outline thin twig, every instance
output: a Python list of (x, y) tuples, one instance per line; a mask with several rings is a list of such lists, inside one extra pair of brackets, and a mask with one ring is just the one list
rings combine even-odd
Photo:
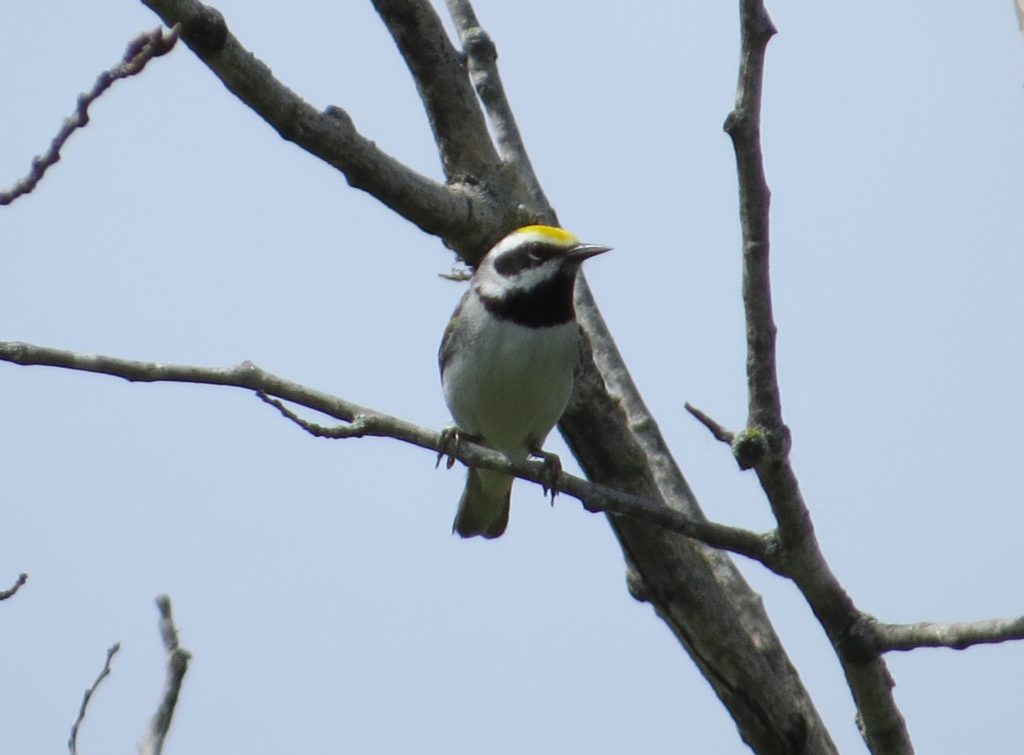
[[(246, 362), (232, 368), (214, 368), (123, 360), (111, 356), (89, 355), (15, 342), (0, 342), (0, 360), (22, 365), (45, 365), (109, 375), (136, 382), (178, 382), (229, 386), (253, 390), (298, 425), (317, 437), (344, 438), (369, 435), (392, 438), (436, 452), (451, 450), (442, 441), (441, 434), (394, 417), (283, 379)], [(589, 511), (612, 513), (649, 522), (715, 547), (741, 554), (758, 561), (775, 570), (773, 537), (688, 516), (654, 501), (614, 490), (562, 472), (556, 484), (560, 491), (581, 501)], [(550, 481), (545, 465), (538, 462), (514, 460), (494, 450), (468, 442), (462, 442), (454, 455), (468, 465), (504, 472), (543, 486)], [(347, 424), (338, 428), (326, 428), (304, 420), (270, 396), (323, 413)]]
[(0, 590), (0, 601), (6, 600), (14, 596), (27, 581), (28, 577), (27, 573), (21, 573), (13, 585), (9, 588), (4, 590)]
[(1016, 640), (1024, 640), (1024, 616), (1011, 619), (998, 619), (958, 623), (936, 623), (926, 622), (911, 624), (878, 624), (874, 629), (879, 649), (883, 652), (892, 651), (904, 651), (928, 647), (942, 647), (961, 650), (980, 644), (993, 644)]
[(734, 434), (725, 428), (700, 409), (686, 402), (683, 407), (706, 428), (716, 440), (731, 446), (734, 440)]
[(468, 64), (470, 78), (485, 108), (502, 159), (516, 170), (531, 199), (533, 217), (544, 222), (553, 222), (553, 217), (548, 200), (535, 173), (503, 85), (497, 65), (497, 49), (492, 39), (481, 26), (469, 0), (447, 0), (449, 12), (458, 30)]
[(120, 649), (120, 643), (116, 643), (107, 650), (104, 666), (92, 685), (86, 689), (78, 714), (72, 726), (68, 743), (68, 747), (71, 755), (77, 755), (77, 738), (79, 729), (85, 717), (90, 700), (102, 681), (111, 673), (111, 663), (113, 658)]
[(448, 281), (462, 283), (469, 281), (472, 277), (472, 272), (465, 270), (458, 270), (460, 271), (453, 270), (453, 272), (447, 273), (439, 273), (438, 277)]
[(173, 718), (174, 711), (179, 697), (183, 680), (187, 671), (191, 655), (188, 651), (180, 647), (176, 627), (173, 620), (170, 598), (164, 594), (155, 600), (160, 614), (159, 628), (164, 646), (167, 653), (167, 673), (163, 695), (143, 741), (139, 746), (140, 755), (160, 755)]
[(350, 422), (329, 427), (304, 419), (290, 409), (282, 402), (269, 396), (264, 391), (257, 391), (256, 394), (259, 399), (276, 408), (285, 417), (315, 437), (330, 439), (343, 439), (363, 437), (374, 434), (369, 427), (373, 419), (363, 414), (356, 414)]
[(130, 42), (120, 62), (116, 65), (100, 74), (92, 88), (88, 91), (79, 95), (75, 112), (65, 120), (58, 134), (53, 138), (47, 151), (32, 160), (30, 172), (9, 189), (0, 192), (0, 206), (8, 205), (18, 198), (33, 191), (42, 179), (49, 168), (61, 159), (61, 149), (75, 131), (87, 125), (89, 121), (88, 109), (114, 82), (140, 73), (151, 59), (167, 54), (174, 46), (178, 38), (179, 26), (174, 26), (169, 31), (159, 28), (139, 35)]

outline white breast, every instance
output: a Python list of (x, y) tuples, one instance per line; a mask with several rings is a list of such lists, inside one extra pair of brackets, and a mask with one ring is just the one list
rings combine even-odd
[[(561, 415), (571, 393), (573, 376), (579, 356), (579, 331), (575, 321), (547, 328), (533, 329), (485, 315), (482, 304), (473, 298), (467, 299), (465, 317), (460, 320), (459, 335), (460, 348), (452, 355), (445, 368), (444, 390), (446, 400), (456, 422), (464, 432), (482, 437), (486, 444), (515, 456), (526, 457), (529, 443), (541, 444)], [(463, 327), (470, 322), (479, 323), (475, 328)]]

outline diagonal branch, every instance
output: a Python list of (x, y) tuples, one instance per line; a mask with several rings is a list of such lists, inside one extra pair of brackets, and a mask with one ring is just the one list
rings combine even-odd
[(77, 755), (77, 738), (80, 727), (84, 720), (92, 697), (102, 682), (111, 672), (111, 661), (120, 649), (120, 643), (116, 643), (107, 650), (104, 666), (92, 685), (86, 689), (78, 714), (72, 726), (68, 742), (70, 755)]
[(497, 49), (492, 39), (481, 26), (469, 0), (447, 0), (449, 12), (458, 30), (466, 56), (471, 80), (486, 110), (502, 159), (513, 167), (521, 179), (532, 202), (531, 210), (534, 217), (545, 222), (554, 222), (554, 215), (550, 209), (550, 205), (537, 178), (504, 89), (497, 65)]
[(684, 408), (708, 430), (716, 440), (730, 446), (734, 443), (735, 435), (707, 414), (698, 408), (688, 402), (684, 404)]
[(784, 572), (793, 579), (824, 628), (841, 663), (856, 704), (864, 737), (872, 753), (902, 755), (914, 752), (905, 723), (892, 695), (893, 680), (881, 656), (859, 631), (865, 619), (831, 571), (815, 537), (813, 525), (789, 457), (790, 437), (783, 420), (776, 365), (775, 326), (772, 310), (769, 262), (769, 226), (770, 192), (766, 182), (760, 140), (760, 111), (766, 47), (775, 30), (762, 0), (741, 0), (741, 56), (735, 108), (727, 117), (724, 128), (732, 140), (736, 156), (743, 241), (743, 297), (747, 334), (748, 426), (742, 435), (759, 441), (746, 446), (761, 449), (760, 457), (746, 459), (755, 469), (779, 525), (779, 538)]
[(924, 622), (912, 624), (878, 624), (873, 628), (880, 651), (904, 651), (927, 647), (944, 647), (959, 650), (981, 644), (993, 644), (1016, 640), (1024, 640), (1024, 616), (1011, 619), (996, 619), (973, 622), (955, 623), (938, 623)]
[(141, 73), (149, 61), (170, 52), (178, 39), (178, 26), (166, 33), (160, 28), (139, 35), (130, 42), (120, 62), (113, 67), (101, 73), (90, 90), (79, 95), (75, 112), (66, 119), (45, 153), (34, 158), (29, 173), (9, 189), (0, 191), (0, 206), (7, 205), (34, 190), (49, 168), (60, 160), (63, 146), (75, 131), (87, 125), (89, 121), (88, 109), (114, 82)]
[(470, 83), (461, 57), (449, 39), (435, 10), (427, 0), (373, 0), (374, 6), (393, 38), (412, 75), (427, 113), (448, 182), (459, 182), (471, 178), (476, 180), (489, 178), (498, 168), (499, 160), (489, 136), (484, 118)]
[(418, 173), (386, 153), (357, 131), (351, 118), (343, 109), (331, 106), (321, 113), (275, 78), (269, 68), (241, 45), (228, 29), (224, 18), (218, 11), (195, 0), (141, 0), (169, 25), (181, 24), (181, 38), (221, 80), (227, 88), (275, 129), (280, 135), (341, 171), (351, 186), (367, 192), (426, 232), (443, 237), (457, 249), (472, 249), (485, 242), (480, 237), (479, 227), (495, 214), (493, 206), (468, 187), (447, 187)]
[[(294, 422), (317, 437), (340, 438), (363, 437), (388, 437), (437, 452), (450, 453), (465, 464), (505, 472), (540, 485), (550, 481), (543, 463), (513, 460), (496, 451), (465, 441), (454, 451), (443, 442), (440, 434), (394, 417), (283, 379), (260, 369), (249, 361), (232, 368), (207, 368), (188, 365), (173, 365), (120, 359), (115, 357), (84, 354), (14, 342), (0, 342), (0, 360), (22, 365), (52, 366), (109, 375), (135, 382), (178, 382), (227, 386), (252, 390)], [(588, 511), (609, 513), (634, 518), (701, 541), (708, 545), (741, 554), (773, 568), (773, 537), (688, 516), (641, 497), (618, 491), (562, 472), (557, 479), (557, 490), (581, 501)], [(336, 428), (326, 428), (304, 420), (271, 396), (329, 415), (346, 423)]]
[[(772, 556), (773, 537), (686, 516), (648, 499), (626, 493), (563, 472), (556, 479), (555, 490), (578, 499), (588, 512), (613, 514), (635, 518), (700, 541), (709, 546), (744, 555), (773, 569)], [(466, 465), (500, 471), (542, 486), (551, 483), (543, 463), (515, 460), (486, 447), (462, 439), (455, 450), (445, 443), (441, 435), (403, 422), (391, 416), (363, 408), (349, 418), (344, 416), (345, 424), (328, 428), (304, 419), (277, 400), (258, 391), (258, 398), (280, 410), (281, 414), (315, 437), (337, 439), (369, 436), (390, 437), (438, 452), (440, 458), (446, 455), (461, 461)]]

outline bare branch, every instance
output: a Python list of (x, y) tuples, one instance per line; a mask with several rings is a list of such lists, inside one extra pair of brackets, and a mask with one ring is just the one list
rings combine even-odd
[(743, 294), (747, 340), (748, 427), (741, 435), (747, 442), (747, 452), (778, 523), (781, 570), (794, 580), (823, 626), (839, 658), (858, 709), (863, 735), (871, 751), (877, 755), (908, 755), (914, 751), (905, 723), (891, 693), (894, 683), (881, 656), (857, 631), (865, 619), (829, 568), (816, 539), (811, 518), (789, 458), (790, 434), (783, 421), (776, 365), (776, 329), (772, 311), (769, 254), (770, 193), (765, 176), (760, 138), (760, 115), (766, 46), (776, 31), (762, 0), (740, 0), (742, 45), (735, 107), (723, 126), (733, 141), (737, 164), (743, 244)]
[(973, 622), (953, 623), (877, 624), (874, 629), (881, 652), (910, 650), (927, 647), (942, 647), (961, 650), (980, 644), (993, 644), (1016, 640), (1024, 640), (1024, 616), (1011, 619), (996, 619)]
[(717, 440), (731, 446), (734, 439), (734, 434), (725, 428), (701, 410), (687, 402), (686, 402), (683, 407), (702, 424), (712, 435)]
[[(774, 569), (771, 559), (773, 535), (761, 535), (745, 530), (689, 517), (649, 500), (612, 489), (559, 471), (552, 494), (563, 492), (579, 500), (587, 510), (637, 518), (698, 540), (712, 547), (744, 555)], [(545, 464), (515, 460), (488, 448), (463, 439), (454, 450), (441, 436), (423, 428), (416, 428), (393, 417), (368, 409), (361, 409), (345, 424), (327, 427), (303, 419), (281, 402), (258, 390), (258, 398), (280, 410), (281, 414), (315, 437), (337, 439), (371, 436), (394, 438), (438, 452), (438, 459), (445, 455), (469, 465), (504, 472), (545, 487), (551, 483)], [(404, 430), (415, 428), (415, 434), (406, 435)]]
[[(557, 479), (557, 491), (573, 496), (582, 502), (588, 511), (612, 514), (656, 525), (666, 530), (692, 538), (708, 546), (748, 557), (777, 572), (778, 568), (773, 558), (775, 541), (774, 535), (757, 533), (692, 517), (665, 506), (661, 502), (625, 493), (562, 472)], [(540, 485), (546, 484), (543, 464), (533, 464), (528, 476), (517, 470), (513, 472), (518, 477), (528, 479)]]
[(383, 428), (375, 427), (374, 418), (365, 414), (356, 414), (349, 423), (328, 427), (312, 422), (301, 417), (290, 409), (282, 402), (269, 396), (261, 391), (257, 391), (257, 397), (266, 403), (276, 408), (284, 416), (315, 437), (330, 439), (342, 439), (364, 437), (368, 435), (379, 435), (383, 432)]
[(77, 737), (80, 726), (84, 720), (91, 697), (105, 678), (111, 673), (111, 663), (113, 658), (120, 649), (120, 643), (116, 643), (107, 650), (105, 662), (101, 671), (91, 686), (85, 691), (78, 715), (72, 726), (68, 743), (69, 750), (71, 755), (77, 755)]
[(374, 6), (390, 32), (414, 79), (429, 120), (445, 173), (451, 183), (470, 178), (487, 180), (498, 170), (499, 160), (489, 136), (484, 118), (466, 74), (465, 67), (458, 52), (451, 43), (435, 10), (427, 0), (373, 0)]
[[(784, 755), (797, 751), (811, 755), (833, 755), (837, 752), (826, 728), (759, 599), (727, 555), (635, 518), (609, 517), (626, 559), (629, 590), (638, 600), (649, 601), (697, 665), (736, 722), (741, 737), (756, 753)], [(634, 494), (697, 520), (705, 515), (667, 445), (656, 420), (640, 394), (582, 275), (576, 283), (576, 311), (583, 335), (583, 357), (570, 402), (558, 425), (564, 438), (592, 481)], [(774, 569), (775, 546), (771, 548)]]
[(21, 573), (13, 585), (9, 588), (4, 590), (0, 590), (0, 601), (6, 600), (14, 596), (27, 581), (28, 577), (27, 573)]
[(192, 655), (179, 645), (177, 631), (173, 619), (170, 598), (164, 595), (157, 597), (156, 602), (160, 616), (159, 627), (164, 646), (167, 653), (167, 673), (163, 695), (143, 741), (139, 746), (140, 755), (161, 755), (163, 746), (171, 724), (183, 681)]
[[(436, 452), (449, 451), (440, 434), (405, 421), (286, 380), (266, 372), (249, 362), (230, 368), (210, 368), (131, 361), (108, 356), (88, 355), (20, 343), (0, 342), (0, 360), (22, 365), (46, 365), (109, 375), (139, 382), (182, 382), (236, 387), (252, 390), (296, 424), (317, 437), (342, 438), (371, 436), (392, 438)], [(772, 535), (763, 535), (685, 515), (651, 500), (612, 489), (562, 472), (557, 479), (557, 489), (580, 500), (588, 511), (610, 513), (638, 519), (695, 539), (712, 546), (744, 555), (774, 569)], [(453, 455), (465, 464), (508, 473), (543, 486), (551, 481), (543, 463), (513, 460), (498, 452), (466, 441), (459, 444)], [(326, 428), (303, 419), (271, 396), (288, 401), (339, 419), (346, 424), (333, 428)]]
[(775, 348), (776, 327), (773, 319), (769, 265), (770, 234), (769, 225), (771, 195), (765, 177), (760, 139), (760, 117), (764, 63), (767, 44), (776, 31), (761, 0), (741, 0), (743, 42), (735, 108), (726, 119), (724, 127), (732, 139), (736, 155), (740, 198), (740, 215), (743, 240), (743, 298), (747, 319), (747, 370), (749, 401), (749, 426), (760, 425), (771, 431), (781, 430), (781, 404), (777, 380)]
[(483, 200), (475, 190), (467, 186), (448, 187), (418, 173), (383, 151), (357, 131), (351, 118), (343, 109), (332, 106), (320, 112), (275, 78), (269, 68), (244, 47), (230, 32), (223, 17), (218, 11), (195, 0), (141, 0), (169, 25), (181, 24), (181, 38), (237, 97), (260, 116), (282, 136), (341, 171), (351, 186), (367, 192), (426, 232), (442, 237), (456, 250), (477, 249), (486, 243), (484, 230), (497, 212), (492, 202)]
[(497, 49), (492, 39), (480, 25), (470, 0), (446, 0), (450, 14), (458, 30), (468, 64), (470, 78), (484, 107), (493, 130), (502, 159), (516, 170), (531, 200), (531, 212), (539, 221), (554, 222), (554, 216), (547, 198), (537, 178), (504, 89), (497, 64)]
[(65, 120), (58, 134), (53, 138), (47, 151), (32, 160), (30, 172), (9, 189), (0, 192), (0, 206), (8, 205), (18, 198), (33, 191), (44, 176), (48, 169), (60, 160), (62, 147), (76, 130), (87, 125), (89, 121), (88, 109), (115, 81), (135, 75), (141, 72), (149, 61), (172, 50), (178, 38), (178, 27), (173, 27), (166, 33), (160, 28), (139, 35), (129, 43), (120, 63), (100, 74), (92, 88), (88, 91), (79, 95), (75, 112)]

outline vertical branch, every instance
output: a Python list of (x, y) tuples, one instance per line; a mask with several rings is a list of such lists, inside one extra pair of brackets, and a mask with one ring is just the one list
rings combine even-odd
[(499, 161), (475, 95), (467, 77), (462, 59), (445, 32), (440, 20), (430, 3), (425, 0), (373, 0), (374, 7), (388, 28), (411, 72), (426, 110), (446, 175), (450, 182), (464, 180), (469, 177), (486, 179), (497, 170)]
[(173, 620), (170, 598), (163, 594), (155, 600), (160, 614), (159, 628), (167, 656), (167, 673), (163, 695), (143, 741), (139, 747), (140, 755), (161, 755), (164, 743), (171, 724), (183, 681), (192, 655), (179, 645), (176, 627)]
[(772, 312), (769, 249), (770, 192), (765, 176), (760, 138), (760, 114), (766, 47), (775, 30), (762, 0), (740, 0), (742, 46), (735, 108), (726, 119), (724, 128), (733, 141), (737, 165), (743, 245), (743, 298), (746, 322), (748, 398), (748, 427), (733, 442), (738, 460), (742, 451), (748, 467), (754, 467), (778, 523), (783, 572), (794, 580), (825, 630), (842, 665), (858, 710), (862, 732), (870, 750), (877, 755), (908, 755), (914, 751), (906, 725), (891, 693), (894, 682), (876, 647), (859, 633), (865, 618), (832, 573), (816, 539), (810, 516), (789, 457), (790, 435), (783, 421), (776, 363), (776, 328)]
[(469, 0), (447, 0), (450, 14), (458, 30), (468, 64), (470, 78), (485, 109), (502, 159), (516, 170), (531, 201), (530, 212), (535, 219), (550, 223), (556, 222), (548, 200), (535, 173), (513, 112), (504, 89), (497, 63), (497, 49), (491, 37), (481, 26)]
[(770, 285), (769, 262), (770, 237), (769, 228), (771, 194), (765, 176), (760, 136), (760, 119), (764, 65), (767, 45), (776, 30), (762, 2), (741, 2), (741, 23), (742, 47), (735, 107), (726, 120), (724, 128), (733, 141), (739, 178), (740, 210), (744, 262), (742, 291), (746, 314), (747, 366), (749, 405), (748, 427), (761, 427), (768, 431), (784, 431), (781, 416), (781, 404), (777, 380), (775, 352), (776, 328), (773, 317)]

